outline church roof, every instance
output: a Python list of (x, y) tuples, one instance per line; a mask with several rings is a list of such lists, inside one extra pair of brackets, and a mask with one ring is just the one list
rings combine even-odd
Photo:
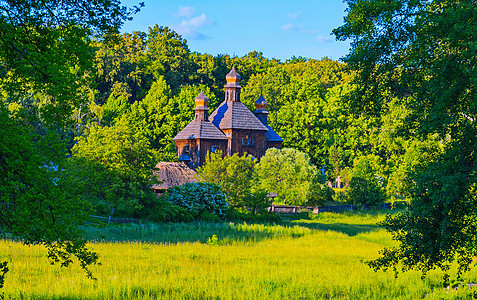
[(266, 126), (268, 130), (266, 134), (266, 141), (275, 142), (283, 142), (283, 139), (268, 125), (264, 125)]
[(206, 139), (225, 140), (227, 139), (223, 133), (216, 127), (212, 123), (208, 121), (193, 120), (180, 132), (172, 139), (175, 140), (198, 139)]
[(258, 119), (242, 102), (236, 101), (223, 101), (220, 105), (209, 117), (210, 122), (218, 128), (223, 129), (240, 129), (261, 130), (263, 131), (268, 130)]

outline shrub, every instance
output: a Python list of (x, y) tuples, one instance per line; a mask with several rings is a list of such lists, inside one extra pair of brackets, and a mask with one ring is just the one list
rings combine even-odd
[(183, 185), (174, 187), (166, 191), (163, 198), (173, 204), (187, 209), (190, 214), (195, 218), (201, 218), (202, 214), (206, 218), (210, 219), (209, 213), (216, 215), (221, 218), (225, 217), (228, 206), (225, 194), (221, 192), (219, 186), (211, 183), (187, 183)]
[(349, 201), (352, 204), (377, 205), (375, 204), (383, 203), (385, 199), (384, 191), (379, 185), (377, 180), (372, 181), (365, 178), (359, 177), (353, 177), (350, 183), (350, 188), (348, 193)]
[(252, 161), (251, 157), (246, 155), (240, 157), (236, 152), (234, 155), (223, 158), (220, 150), (215, 153), (208, 153), (205, 164), (198, 169), (199, 181), (213, 183), (219, 185), (222, 191), (226, 194), (228, 203), (232, 206), (239, 207), (244, 206), (244, 200), (250, 193), (251, 188), (254, 182), (254, 161)]
[(354, 204), (375, 205), (385, 201), (385, 192), (384, 188), (385, 184), (383, 177), (379, 175), (380, 169), (379, 158), (374, 155), (368, 155), (366, 156), (361, 156), (354, 161), (354, 166), (350, 183), (350, 188), (348, 194), (349, 203)]
[(257, 177), (257, 187), (270, 192), (278, 193), (277, 202), (296, 205), (308, 205), (306, 204), (317, 205), (323, 203), (330, 199), (332, 193), (324, 184), (324, 179), (315, 165), (312, 164), (309, 156), (305, 153), (295, 149), (287, 148), (281, 149), (269, 148), (255, 168)]
[(175, 205), (168, 201), (163, 197), (158, 197), (154, 194), (150, 199), (149, 197), (147, 202), (144, 203), (144, 209), (141, 210), (139, 216), (140, 218), (144, 218), (154, 222), (185, 222), (192, 221), (194, 218), (190, 212), (186, 208), (176, 205)]

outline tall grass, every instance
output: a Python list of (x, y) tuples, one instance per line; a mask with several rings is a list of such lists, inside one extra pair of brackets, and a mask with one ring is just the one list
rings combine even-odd
[(115, 225), (104, 227), (93, 227), (85, 228), (86, 236), (90, 241), (103, 242), (126, 241), (136, 241), (156, 243), (164, 243), (197, 242), (204, 243), (214, 234), (221, 237), (221, 244), (241, 242), (256, 242), (265, 239), (287, 237), (296, 237), (311, 233), (310, 229), (294, 224), (286, 225), (264, 224), (230, 223), (216, 223), (195, 222), (191, 223), (179, 223), (157, 224), (153, 223), (141, 224), (133, 224)]
[[(96, 240), (89, 245), (101, 255), (101, 264), (92, 268), (98, 280), (89, 280), (78, 267), (62, 268), (56, 265), (50, 266), (45, 257), (45, 249), (38, 247), (27, 247), (11, 241), (0, 241), (0, 260), (8, 260), (10, 269), (5, 282), (5, 298), (38, 299), (418, 299), (424, 297), (431, 299), (466, 299), (472, 291), (467, 288), (449, 290), (441, 287), (441, 272), (432, 272), (425, 280), (421, 280), (419, 272), (409, 272), (395, 278), (393, 273), (383, 272), (375, 273), (362, 262), (376, 257), (383, 246), (392, 243), (388, 234), (381, 229), (373, 227), (347, 231), (347, 226), (361, 225), (370, 226), (382, 216), (360, 216), (331, 214), (321, 216), (314, 220), (296, 220), (280, 225), (238, 224), (229, 223), (217, 224), (198, 223), (186, 224), (150, 224), (106, 227), (99, 231), (88, 229), (88, 234), (92, 237), (102, 235), (107, 242)], [(465, 276), (466, 281), (476, 281), (477, 272), (473, 271)], [(334, 227), (323, 229), (319, 226), (342, 224), (343, 232)], [(207, 244), (207, 239), (216, 234), (217, 242)], [(138, 241), (141, 236), (152, 243)], [(119, 241), (122, 236), (134, 241)]]

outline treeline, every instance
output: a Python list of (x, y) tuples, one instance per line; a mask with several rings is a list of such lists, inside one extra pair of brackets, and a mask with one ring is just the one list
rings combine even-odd
[(91, 127), (96, 131), (105, 131), (111, 128), (123, 126), (124, 130), (138, 132), (159, 155), (156, 160), (176, 160), (172, 138), (193, 118), (194, 98), (202, 87), (210, 102), (211, 111), (224, 99), (225, 76), (233, 64), (242, 77), (242, 100), (253, 112), (255, 100), (262, 94), (269, 104), (269, 123), (284, 140), (284, 147), (297, 149), (309, 155), (313, 164), (320, 168), (325, 165), (327, 180), (333, 182), (338, 176), (345, 187), (355, 187), (352, 193), (337, 195), (337, 200), (355, 203), (379, 202), (386, 197), (403, 199), (407, 196), (406, 175), (414, 169), (423, 149), (439, 150), (438, 142), (431, 135), (428, 140), (418, 140), (412, 137), (412, 124), (405, 120), (411, 113), (403, 101), (412, 102), (412, 98), (390, 98), (385, 109), (376, 114), (367, 114), (356, 111), (356, 104), (348, 100), (357, 89), (351, 84), (354, 74), (348, 70), (345, 64), (325, 58), (320, 60), (293, 57), (284, 62), (274, 59), (265, 58), (261, 52), (253, 51), (242, 57), (231, 57), (227, 55), (214, 56), (190, 51), (185, 40), (169, 28), (156, 26), (147, 33), (139, 32), (117, 35), (106, 41), (95, 43), (96, 49), (94, 79), (96, 88), (93, 101), (77, 121), (76, 128), (81, 128), (76, 134), (79, 138), (75, 153), (82, 156), (81, 145), (95, 143), (95, 136), (91, 134)]

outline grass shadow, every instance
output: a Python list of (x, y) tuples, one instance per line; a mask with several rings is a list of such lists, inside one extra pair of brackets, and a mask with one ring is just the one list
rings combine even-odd
[(340, 223), (328, 224), (315, 222), (311, 223), (307, 222), (294, 222), (294, 224), (313, 230), (330, 231), (335, 231), (346, 234), (351, 237), (363, 233), (380, 230), (382, 227), (378, 225), (374, 225), (352, 224)]

